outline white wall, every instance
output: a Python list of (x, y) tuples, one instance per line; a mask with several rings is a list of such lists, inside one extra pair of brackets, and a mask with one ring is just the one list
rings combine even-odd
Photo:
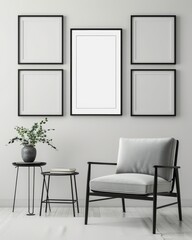
[[(42, 119), (38, 117), (17, 117), (17, 68), (64, 68), (64, 117), (50, 117), (48, 125), (57, 129), (52, 136), (59, 151), (55, 151), (47, 146), (38, 145), (37, 149), (38, 153), (37, 161), (47, 161), (47, 168), (58, 167), (76, 167), (80, 173), (78, 177), (79, 197), (83, 201), (85, 194), (85, 189), (87, 165), (86, 161), (117, 161), (118, 138), (123, 137), (162, 137), (173, 136), (180, 140), (179, 163), (181, 167), (181, 186), (183, 202), (186, 205), (192, 205), (192, 189), (191, 185), (192, 179), (192, 140), (191, 136), (192, 130), (192, 96), (191, 92), (192, 86), (191, 73), (192, 57), (192, 0), (187, 0), (64, 0), (0, 0), (0, 107), (1, 113), (0, 162), (0, 206), (11, 205), (15, 176), (15, 170), (12, 165), (12, 161), (20, 161), (20, 145), (16, 144), (9, 146), (5, 146), (9, 139), (14, 136), (14, 126), (19, 125), (30, 126), (33, 122)], [(143, 68), (142, 66), (130, 66), (130, 14), (177, 14), (177, 66), (143, 66), (146, 68), (177, 68), (177, 117), (130, 117), (130, 68)], [(123, 116), (99, 116), (95, 117), (70, 116), (70, 29), (73, 27), (118, 27), (123, 28)], [(65, 29), (64, 48), (65, 64), (61, 66), (23, 66), (17, 64), (17, 18), (18, 14), (61, 14), (65, 16), (64, 25)], [(20, 173), (18, 195), (18, 202), (23, 205), (27, 196), (27, 174), (24, 168)], [(53, 184), (55, 194), (61, 195), (63, 187), (63, 179), (57, 179)], [(36, 191), (36, 199), (39, 200), (42, 178), (37, 170)], [(103, 173), (97, 168), (94, 175)]]

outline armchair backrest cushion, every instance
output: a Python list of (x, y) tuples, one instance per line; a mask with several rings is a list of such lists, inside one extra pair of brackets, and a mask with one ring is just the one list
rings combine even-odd
[[(140, 173), (145, 174), (154, 175), (154, 165), (161, 165), (172, 166), (174, 165), (176, 150), (177, 141), (173, 138), (138, 138), (136, 139), (120, 138), (118, 157), (116, 173)], [(163, 178), (171, 182), (172, 176), (172, 170), (168, 169), (159, 169), (158, 176)]]

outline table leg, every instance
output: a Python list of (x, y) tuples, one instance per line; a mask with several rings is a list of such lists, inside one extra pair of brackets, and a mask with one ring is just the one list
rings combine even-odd
[(79, 206), (78, 197), (77, 188), (76, 181), (76, 177), (74, 174), (74, 180), (75, 190), (76, 198), (77, 210), (78, 214), (79, 212)]
[(74, 218), (75, 216), (75, 208), (74, 201), (73, 188), (72, 176), (70, 175), (71, 189), (72, 198), (73, 212)]
[(35, 191), (35, 167), (33, 167), (33, 195), (32, 202), (33, 200), (32, 210), (34, 214), (34, 205)]
[(13, 201), (13, 205), (12, 212), (14, 212), (15, 205), (16, 195), (17, 187), (18, 175), (19, 171), (19, 167), (17, 167), (16, 179), (15, 184), (14, 197)]
[(32, 193), (32, 209), (31, 206), (31, 201), (30, 196), (31, 188), (30, 184), (31, 186), (30, 179), (30, 167), (28, 167), (28, 214), (26, 215), (30, 216), (35, 215), (34, 212), (34, 200), (35, 184), (35, 167), (33, 167), (33, 178)]

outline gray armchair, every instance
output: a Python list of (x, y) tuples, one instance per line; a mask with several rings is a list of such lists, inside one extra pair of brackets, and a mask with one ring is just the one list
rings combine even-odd
[[(132, 139), (120, 138), (118, 158), (117, 163), (101, 162), (88, 162), (87, 189), (86, 193), (85, 220), (86, 225), (88, 222), (88, 211), (90, 202), (105, 200), (115, 198), (122, 198), (122, 204), (123, 212), (125, 212), (125, 199), (133, 199), (153, 201), (153, 228), (152, 232), (156, 234), (156, 216), (158, 208), (166, 207), (174, 204), (178, 205), (179, 220), (182, 221), (182, 216), (180, 192), (179, 177), (177, 162), (177, 157), (179, 141), (172, 138), (160, 138)], [(115, 174), (99, 177), (91, 180), (91, 166), (96, 164), (105, 165), (117, 165)], [(176, 197), (177, 201), (172, 203), (157, 207), (157, 195), (172, 197)], [(94, 196), (105, 197), (105, 198), (94, 199), (90, 200), (90, 196)], [(176, 192), (173, 192), (175, 182), (176, 184)]]

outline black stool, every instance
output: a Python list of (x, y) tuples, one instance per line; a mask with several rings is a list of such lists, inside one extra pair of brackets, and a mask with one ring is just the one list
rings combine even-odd
[[(57, 203), (68, 204), (72, 204), (73, 208), (73, 214), (75, 218), (75, 202), (77, 207), (77, 211), (79, 214), (79, 208), (78, 197), (76, 181), (76, 175), (80, 174), (77, 172), (61, 172), (57, 173), (47, 172), (42, 172), (43, 178), (42, 192), (41, 199), (40, 207), (40, 211), (39, 215), (41, 216), (42, 208), (42, 204), (44, 203), (46, 204), (45, 208), (45, 212), (47, 212), (47, 206), (49, 203), (49, 208), (51, 212), (50, 203)], [(66, 176), (70, 177), (71, 189), (71, 194), (72, 198), (70, 199), (53, 199), (49, 198), (49, 194), (50, 178), (52, 176)], [(43, 199), (44, 193), (44, 187), (46, 187), (46, 175), (48, 179), (48, 181), (46, 191), (46, 199)], [(73, 188), (75, 188), (75, 200), (74, 197)]]

